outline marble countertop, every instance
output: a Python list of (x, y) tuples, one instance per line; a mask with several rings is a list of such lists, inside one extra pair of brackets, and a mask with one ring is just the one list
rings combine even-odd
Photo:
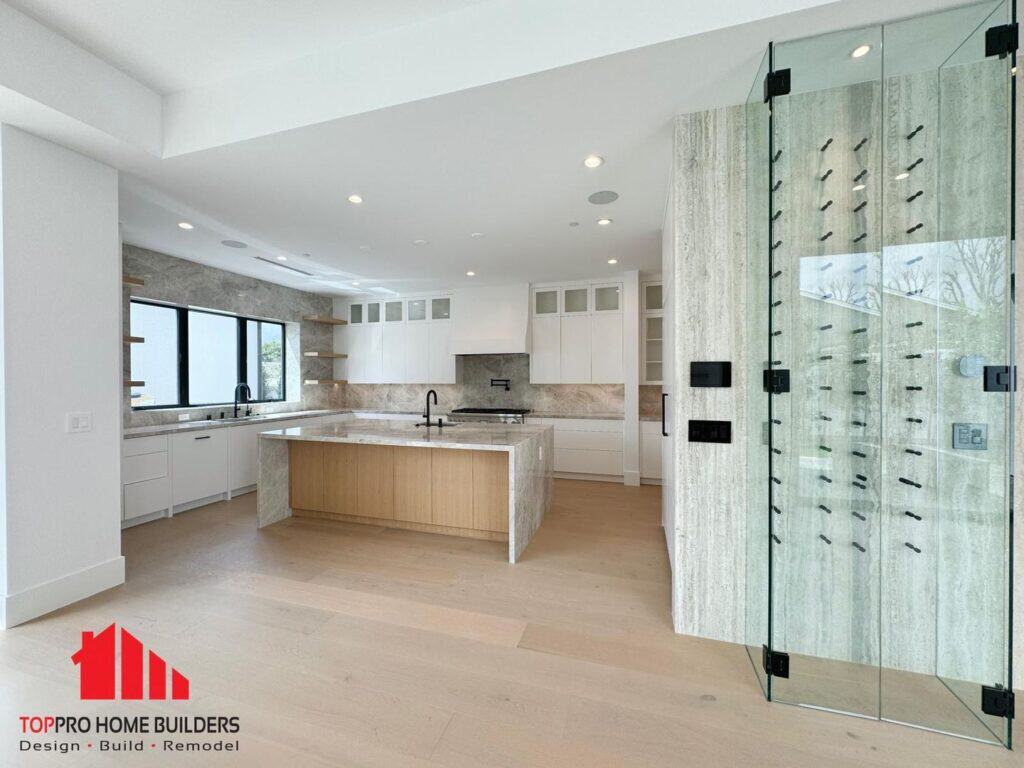
[(165, 434), (174, 434), (187, 432), (273, 422), (308, 417), (313, 417), (353, 412), (347, 409), (340, 410), (310, 410), (268, 414), (236, 419), (203, 419), (126, 428), (123, 432), (123, 437), (127, 439)]
[(612, 420), (616, 420), (620, 421), (624, 419), (624, 415), (620, 412), (571, 413), (552, 411), (531, 411), (527, 416), (527, 421), (532, 418), (576, 419)]
[(553, 427), (541, 425), (513, 425), (472, 422), (446, 426), (442, 429), (417, 427), (410, 422), (365, 419), (315, 427), (299, 427), (261, 432), (262, 439), (394, 445), (401, 446), (508, 451)]

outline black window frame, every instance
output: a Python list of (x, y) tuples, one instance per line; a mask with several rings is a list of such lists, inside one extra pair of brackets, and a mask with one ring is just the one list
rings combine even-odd
[(176, 403), (144, 406), (131, 406), (134, 411), (213, 407), (225, 405), (233, 405), (233, 401), (202, 403), (189, 403), (188, 338), (188, 321), (189, 313), (201, 313), (236, 319), (237, 347), (237, 382), (247, 382), (248, 361), (247, 337), (248, 333), (247, 322), (255, 322), (278, 326), (281, 330), (282, 347), (281, 360), (281, 375), (282, 385), (281, 398), (253, 398), (247, 401), (252, 404), (285, 402), (287, 395), (287, 357), (285, 353), (286, 327), (284, 322), (255, 317), (177, 305), (133, 297), (129, 303), (147, 305), (173, 310), (176, 314), (178, 350), (177, 370), (178, 376), (178, 397)]

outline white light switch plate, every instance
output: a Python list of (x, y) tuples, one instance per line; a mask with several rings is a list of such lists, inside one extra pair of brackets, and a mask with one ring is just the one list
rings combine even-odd
[(82, 433), (92, 431), (92, 412), (71, 412), (66, 414), (66, 431), (69, 433)]
[(178, 415), (178, 421), (181, 422), (186, 422), (190, 420), (190, 414), (186, 413), (183, 413)]

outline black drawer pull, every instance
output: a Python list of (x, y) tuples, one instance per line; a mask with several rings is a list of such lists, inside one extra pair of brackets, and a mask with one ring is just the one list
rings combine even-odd
[(210, 439), (211, 435), (206, 435), (204, 436), (200, 436), (194, 437), (194, 440), (203, 440)]

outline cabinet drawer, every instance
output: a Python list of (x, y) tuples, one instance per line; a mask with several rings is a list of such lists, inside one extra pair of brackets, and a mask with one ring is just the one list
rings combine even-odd
[(609, 451), (622, 452), (623, 448), (622, 433), (594, 431), (590, 432), (582, 431), (556, 431), (554, 433), (554, 448), (559, 449), (585, 449), (599, 451)]
[(129, 484), (167, 476), (167, 452), (151, 453), (127, 457), (122, 460), (122, 483)]
[(552, 418), (545, 420), (549, 425), (553, 426), (556, 432), (565, 431), (606, 432), (623, 433), (623, 420), (573, 418), (569, 419), (563, 418)]
[(123, 486), (123, 520), (129, 520), (163, 510), (168, 508), (170, 494), (169, 479), (167, 476)]
[(579, 449), (560, 449), (556, 448), (554, 454), (554, 471), (585, 474), (622, 475), (622, 452)]
[(126, 439), (122, 441), (122, 456), (127, 457), (150, 453), (165, 452), (168, 450), (168, 439), (167, 435), (157, 435), (152, 436)]

